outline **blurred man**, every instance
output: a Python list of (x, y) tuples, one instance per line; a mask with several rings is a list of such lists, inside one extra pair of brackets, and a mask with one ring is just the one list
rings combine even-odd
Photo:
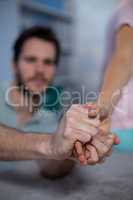
[[(52, 84), (56, 73), (56, 70), (60, 55), (60, 45), (55, 35), (51, 29), (40, 27), (33, 27), (21, 33), (15, 42), (14, 46), (13, 65), (14, 78), (11, 83), (10, 83), (3, 87), (1, 84), (0, 93), (0, 160), (38, 160), (41, 166), (41, 170), (44, 176), (52, 177), (56, 177), (64, 175), (70, 171), (74, 165), (75, 160), (79, 160), (85, 164), (95, 164), (101, 159), (105, 158), (111, 150), (114, 143), (114, 136), (100, 136), (94, 137), (98, 132), (99, 118), (92, 119), (88, 119), (88, 110), (85, 106), (77, 105), (72, 105), (61, 120), (60, 117), (60, 113), (49, 109), (45, 106), (47, 95), (49, 88), (53, 86)], [(87, 146), (84, 153), (82, 146), (78, 141), (81, 141), (84, 145), (88, 142), (94, 142)], [(87, 162), (87, 158), (91, 159)]]

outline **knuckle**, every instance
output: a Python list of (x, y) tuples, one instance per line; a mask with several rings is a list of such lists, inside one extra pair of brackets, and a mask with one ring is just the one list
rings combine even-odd
[(77, 139), (84, 143), (89, 140), (87, 137), (81, 135), (77, 135)]

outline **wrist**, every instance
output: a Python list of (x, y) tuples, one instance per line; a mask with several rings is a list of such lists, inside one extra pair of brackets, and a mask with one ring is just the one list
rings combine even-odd
[(52, 151), (53, 147), (52, 149), (53, 137), (55, 136), (51, 135), (47, 135), (47, 139), (46, 139), (45, 134), (43, 138), (43, 134), (41, 140), (37, 142), (36, 148), (38, 153), (42, 158), (43, 159), (53, 159), (54, 155), (53, 154), (53, 149)]
[(116, 100), (114, 94), (113, 96), (113, 92), (110, 92), (108, 88), (108, 91), (104, 89), (100, 94), (98, 99), (98, 103), (99, 107), (103, 107), (107, 110), (108, 110), (109, 115), (112, 115), (112, 113), (114, 109), (115, 103), (116, 105)]

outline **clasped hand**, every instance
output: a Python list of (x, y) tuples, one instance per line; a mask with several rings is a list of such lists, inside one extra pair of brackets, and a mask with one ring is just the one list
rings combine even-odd
[(82, 165), (93, 165), (104, 162), (106, 158), (112, 154), (112, 150), (114, 145), (118, 145), (120, 142), (119, 138), (114, 134), (110, 133), (109, 129), (110, 127), (110, 120), (107, 112), (105, 109), (101, 108), (94, 103), (90, 103), (82, 106), (77, 105), (77, 108), (75, 105), (75, 113), (77, 109), (77, 111), (79, 111), (78, 115), (76, 119), (79, 118), (80, 122), (83, 127), (85, 115), (88, 117), (88, 123), (90, 123), (92, 127), (97, 129), (97, 133), (92, 131), (90, 135), (91, 138), (90, 141), (83, 142), (79, 141), (76, 141), (73, 150), (73, 158), (74, 158), (79, 161)]

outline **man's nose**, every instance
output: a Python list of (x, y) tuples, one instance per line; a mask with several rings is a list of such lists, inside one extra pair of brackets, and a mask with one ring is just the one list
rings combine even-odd
[(44, 66), (42, 62), (38, 62), (36, 66), (37, 73), (38, 72), (43, 72), (44, 70)]

